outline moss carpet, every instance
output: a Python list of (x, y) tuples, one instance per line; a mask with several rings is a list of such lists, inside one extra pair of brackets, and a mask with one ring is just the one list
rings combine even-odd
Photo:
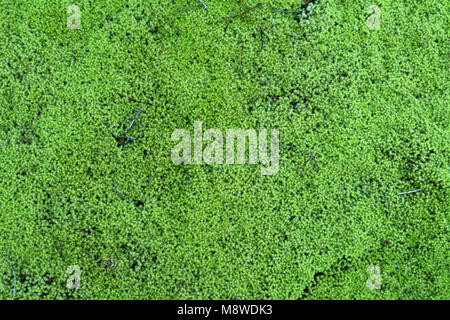
[[(416, 1), (398, 0), (351, 1), (337, 0), (297, 1), (233, 1), (197, 0), (168, 1), (70, 0), (5, 0), (0, 2), (0, 299), (449, 299), (448, 213), (449, 185), (449, 2), (433, 0)], [(280, 153), (279, 171), (273, 175), (260, 175), (260, 165), (173, 164), (171, 132), (180, 128), (193, 133), (194, 122), (201, 120), (205, 129), (279, 129), (281, 146)]]

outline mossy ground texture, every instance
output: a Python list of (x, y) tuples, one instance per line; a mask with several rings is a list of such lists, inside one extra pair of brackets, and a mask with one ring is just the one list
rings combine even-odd
[[(433, 0), (367, 1), (316, 0), (303, 10), (301, 1), (268, 1), (258, 6), (258, 1), (204, 1), (208, 10), (197, 0), (170, 1), (7, 0), (0, 3), (0, 299), (449, 299), (448, 215), (449, 180), (449, 28), (449, 2)], [(171, 160), (171, 133), (178, 128), (193, 131), (194, 121), (203, 121), (203, 129), (279, 129), (281, 144), (298, 147), (314, 156), (317, 168), (309, 155), (292, 148), (281, 148), (279, 173), (263, 177), (259, 165), (175, 165)], [(67, 6), (78, 5), (81, 13), (81, 29), (67, 28)], [(381, 289), (368, 289), (369, 265), (377, 265), (381, 271)], [(68, 266), (80, 266), (80, 289), (67, 289)], [(367, 28), (368, 6), (380, 7), (380, 29)], [(112, 134), (119, 137), (129, 126), (139, 109), (143, 111), (126, 134), (134, 140), (119, 147)], [(271, 9), (297, 11), (302, 13), (279, 13)]]

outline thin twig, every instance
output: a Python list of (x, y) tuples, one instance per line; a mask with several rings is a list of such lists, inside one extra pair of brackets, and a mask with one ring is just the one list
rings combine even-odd
[(420, 191), (422, 189), (418, 189), (416, 190), (405, 192), (399, 193), (396, 195), (400, 195), (412, 193)]
[(240, 54), (239, 58), (240, 64), (241, 74), (243, 75), (242, 60), (242, 47), (240, 47)]
[(299, 14), (303, 12), (295, 11), (281, 11), (274, 9), (272, 9), (273, 11), (283, 13), (299, 13)]
[(296, 147), (288, 145), (279, 145), (282, 147), (287, 147), (296, 149), (301, 151), (307, 154), (312, 158), (314, 162), (315, 168), (317, 168), (317, 164), (315, 159), (314, 156), (306, 151)]
[(143, 111), (141, 110), (139, 110), (136, 115), (135, 117), (128, 128), (128, 130), (127, 128), (123, 134), (124, 136), (126, 133), (131, 127), (136, 119)]
[(260, 29), (261, 41), (261, 52), (263, 49), (263, 44), (264, 46), (263, 39), (263, 33), (262, 29)]
[(124, 200), (121, 196), (117, 189), (116, 185), (115, 184), (114, 179), (113, 181), (113, 185), (117, 193), (118, 197), (122, 200)]
[(153, 27), (150, 21), (148, 21), (147, 24), (152, 30), (150, 31), (153, 33), (155, 33), (162, 46), (164, 47), (164, 45), (161, 39), (160, 40), (158, 33), (157, 35), (157, 30), (154, 28)]
[(230, 11), (226, 27), (225, 27), (224, 31), (225, 35), (230, 22), (232, 9), (234, 5), (234, 3), (233, 1), (230, 7)]
[(205, 3), (201, 0), (199, 0), (203, 5), (204, 6), (207, 11), (208, 9)]
[[(177, 10), (177, 11), (170, 13), (164, 17), (164, 20), (168, 19), (166, 18), (168, 17), (174, 13), (180, 13), (188, 10), (191, 9), (199, 7), (203, 7), (202, 6), (200, 3), (199, 5), (189, 6), (187, 6)], [(170, 21), (169, 19), (169, 23), (171, 23), (175, 17), (173, 17)]]
[(260, 3), (258, 4), (253, 7), (248, 9), (242, 13), (238, 14), (240, 13), (234, 15), (227, 18), (222, 19), (221, 22), (223, 22), (232, 18), (239, 17), (241, 18), (246, 15), (246, 14), (252, 10), (253, 10), (260, 6), (266, 4), (264, 3)]

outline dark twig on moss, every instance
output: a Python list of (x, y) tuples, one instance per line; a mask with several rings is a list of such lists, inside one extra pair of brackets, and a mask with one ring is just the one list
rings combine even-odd
[(227, 29), (228, 27), (230, 22), (232, 9), (234, 4), (234, 3), (233, 1), (230, 7), (230, 11), (226, 27), (225, 27), (224, 32), (226, 35)]
[[(284, 147), (293, 148), (303, 152), (307, 154), (313, 159), (315, 168), (317, 168), (317, 164), (315, 159), (314, 156), (306, 151), (296, 147), (288, 145), (280, 145), (280, 147)], [(291, 168), (303, 173), (304, 173), (304, 172), (294, 167), (291, 167)], [(272, 148), (268, 148), (267, 151), (270, 151), (271, 149)]]
[(304, 150), (301, 149), (294, 146), (286, 145), (281, 145), (279, 146), (284, 147), (293, 148), (299, 150), (307, 154), (313, 159), (315, 168), (317, 168), (317, 164), (315, 159), (313, 155)]
[(304, 2), (301, 6), (302, 9), (306, 9), (307, 8), (309, 4), (313, 3), (317, 0), (308, 0)]
[[(171, 15), (174, 13), (180, 13), (188, 10), (191, 9), (202, 7), (202, 6), (200, 3), (199, 5), (189, 6), (184, 7), (180, 9), (179, 9), (175, 12), (170, 13), (164, 17), (164, 21), (165, 20)], [(175, 17), (173, 17), (170, 21), (169, 19), (169, 23), (171, 23)]]
[(162, 41), (159, 37), (157, 33), (158, 32), (156, 28), (153, 28), (153, 27), (150, 21), (148, 21), (147, 24), (150, 28), (152, 33), (156, 34), (157, 37), (163, 47), (164, 47), (164, 45)]
[(239, 58), (240, 66), (240, 70), (242, 75), (244, 74), (242, 64), (242, 47), (240, 47), (240, 53)]
[(304, 172), (294, 167), (291, 167), (291, 168), (296, 170), (302, 173), (304, 173)]
[(121, 196), (117, 189), (116, 185), (115, 184), (114, 179), (113, 181), (113, 185), (117, 193), (118, 197), (122, 200), (124, 200)]
[(129, 127), (124, 131), (123, 135), (125, 135), (128, 130), (130, 129), (134, 122), (137, 118), (143, 111), (141, 110), (139, 110), (136, 115), (134, 119), (132, 121)]
[(127, 138), (129, 137), (115, 136), (115, 135), (111, 133), (111, 134), (118, 144), (118, 147), (124, 146), (126, 143), (130, 143), (134, 141), (133, 137)]
[(229, 21), (231, 19), (237, 17), (241, 18), (245, 16), (246, 14), (255, 9), (266, 3), (260, 3), (256, 5), (255, 6), (250, 8), (239, 14), (235, 14), (226, 18), (222, 19), (221, 22), (223, 22), (227, 20)]
[(264, 46), (263, 39), (263, 32), (261, 28), (260, 30), (261, 44), (261, 52), (263, 49), (263, 44)]
[(111, 132), (110, 132), (118, 144), (119, 148), (127, 143), (130, 143), (134, 141), (133, 137), (127, 137), (125, 136), (126, 132), (130, 129), (137, 118), (143, 111), (141, 110), (139, 110), (136, 115), (134, 119), (132, 121), (130, 125), (124, 132), (121, 136), (116, 136)]
[(280, 11), (276, 9), (272, 9), (273, 11), (283, 13), (296, 13), (300, 14), (302, 12), (296, 11)]

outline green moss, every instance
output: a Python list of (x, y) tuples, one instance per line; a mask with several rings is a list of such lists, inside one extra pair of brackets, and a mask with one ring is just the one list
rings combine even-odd
[[(445, 87), (448, 82), (448, 53), (446, 25), (449, 7), (436, 1), (384, 1), (353, 3), (341, 0), (317, 1), (302, 15), (277, 13), (270, 9), (299, 10), (298, 1), (272, 1), (231, 20), (225, 34), (231, 4), (208, 0), (208, 12), (202, 5), (178, 13), (178, 9), (199, 4), (194, 1), (148, 3), (144, 1), (39, 1), (3, 1), (0, 5), (0, 106), (0, 246), (16, 273), (16, 299), (448, 299), (449, 98)], [(318, 168), (308, 154), (282, 147), (280, 170), (275, 176), (261, 176), (259, 166), (174, 165), (170, 158), (172, 131), (181, 128), (191, 130), (198, 119), (205, 129), (279, 128), (282, 145), (293, 145), (314, 155)], [(15, 280), (5, 258), (0, 259), (0, 299), (11, 299)], [(368, 30), (366, 8), (373, 3), (381, 7), (381, 29)], [(379, 265), (382, 279), (381, 291), (366, 288), (368, 266)], [(74, 4), (81, 8), (81, 30), (67, 29), (67, 6)], [(72, 291), (66, 288), (68, 265), (81, 267), (81, 289)], [(120, 148), (111, 134), (121, 135), (139, 110), (144, 110), (127, 134), (135, 140)], [(235, 1), (231, 15), (256, 6), (257, 1)], [(417, 189), (421, 191), (403, 195), (398, 193)]]

